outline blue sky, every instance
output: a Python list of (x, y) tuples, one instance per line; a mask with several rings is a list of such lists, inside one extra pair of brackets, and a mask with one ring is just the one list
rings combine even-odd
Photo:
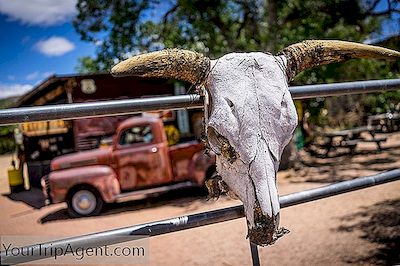
[(75, 31), (71, 23), (72, 19), (76, 13), (75, 6), (76, 0), (0, 0), (0, 28), (1, 32), (0, 37), (1, 48), (0, 53), (0, 98), (21, 94), (30, 89), (52, 74), (67, 74), (74, 73), (79, 57), (94, 55), (96, 48), (94, 44), (80, 41), (80, 37)]
[[(0, 54), (0, 98), (22, 94), (31, 89), (52, 74), (73, 74), (79, 58), (83, 56), (91, 56), (95, 55), (96, 45), (80, 41), (80, 37), (75, 31), (71, 22), (76, 13), (75, 5), (77, 0), (0, 0), (0, 41), (1, 45)], [(384, 35), (392, 35), (400, 32), (400, 14), (385, 22), (383, 29)], [(382, 1), (376, 10), (385, 9), (386, 1)]]

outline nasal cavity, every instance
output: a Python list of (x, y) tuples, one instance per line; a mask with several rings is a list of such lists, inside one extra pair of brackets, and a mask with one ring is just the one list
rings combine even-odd
[(234, 105), (232, 101), (230, 99), (226, 98), (224, 98), (226, 101), (228, 105), (231, 109), (232, 111), (234, 109)]

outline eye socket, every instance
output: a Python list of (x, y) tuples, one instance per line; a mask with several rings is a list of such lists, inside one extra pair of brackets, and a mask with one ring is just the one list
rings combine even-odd
[(218, 155), (221, 154), (221, 150), (220, 148), (222, 144), (221, 143), (219, 140), (219, 136), (221, 136), (213, 127), (209, 126), (207, 128), (208, 139), (207, 139), (213, 152)]

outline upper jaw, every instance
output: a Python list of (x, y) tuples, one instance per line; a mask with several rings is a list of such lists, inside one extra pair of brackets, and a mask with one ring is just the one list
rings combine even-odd
[(271, 217), (267, 215), (264, 215), (257, 201), (256, 200), (254, 211), (254, 222), (255, 226), (252, 227), (248, 225), (248, 237), (251, 242), (258, 245), (262, 246), (271, 245), (275, 243), (277, 239), (290, 232), (287, 229), (278, 227), (279, 223), (279, 213)]

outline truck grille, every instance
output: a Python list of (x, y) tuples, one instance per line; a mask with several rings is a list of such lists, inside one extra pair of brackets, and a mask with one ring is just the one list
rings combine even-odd
[(45, 197), (45, 201), (46, 205), (52, 203), (52, 201), (50, 191), (50, 186), (49, 177), (50, 176), (46, 175), (42, 178), (43, 181), (42, 185), (44, 185), (43, 188), (44, 195)]
[(97, 148), (99, 145), (99, 141), (97, 138), (93, 138), (87, 137), (89, 138), (78, 138), (76, 141), (76, 150), (81, 151), (93, 149)]

